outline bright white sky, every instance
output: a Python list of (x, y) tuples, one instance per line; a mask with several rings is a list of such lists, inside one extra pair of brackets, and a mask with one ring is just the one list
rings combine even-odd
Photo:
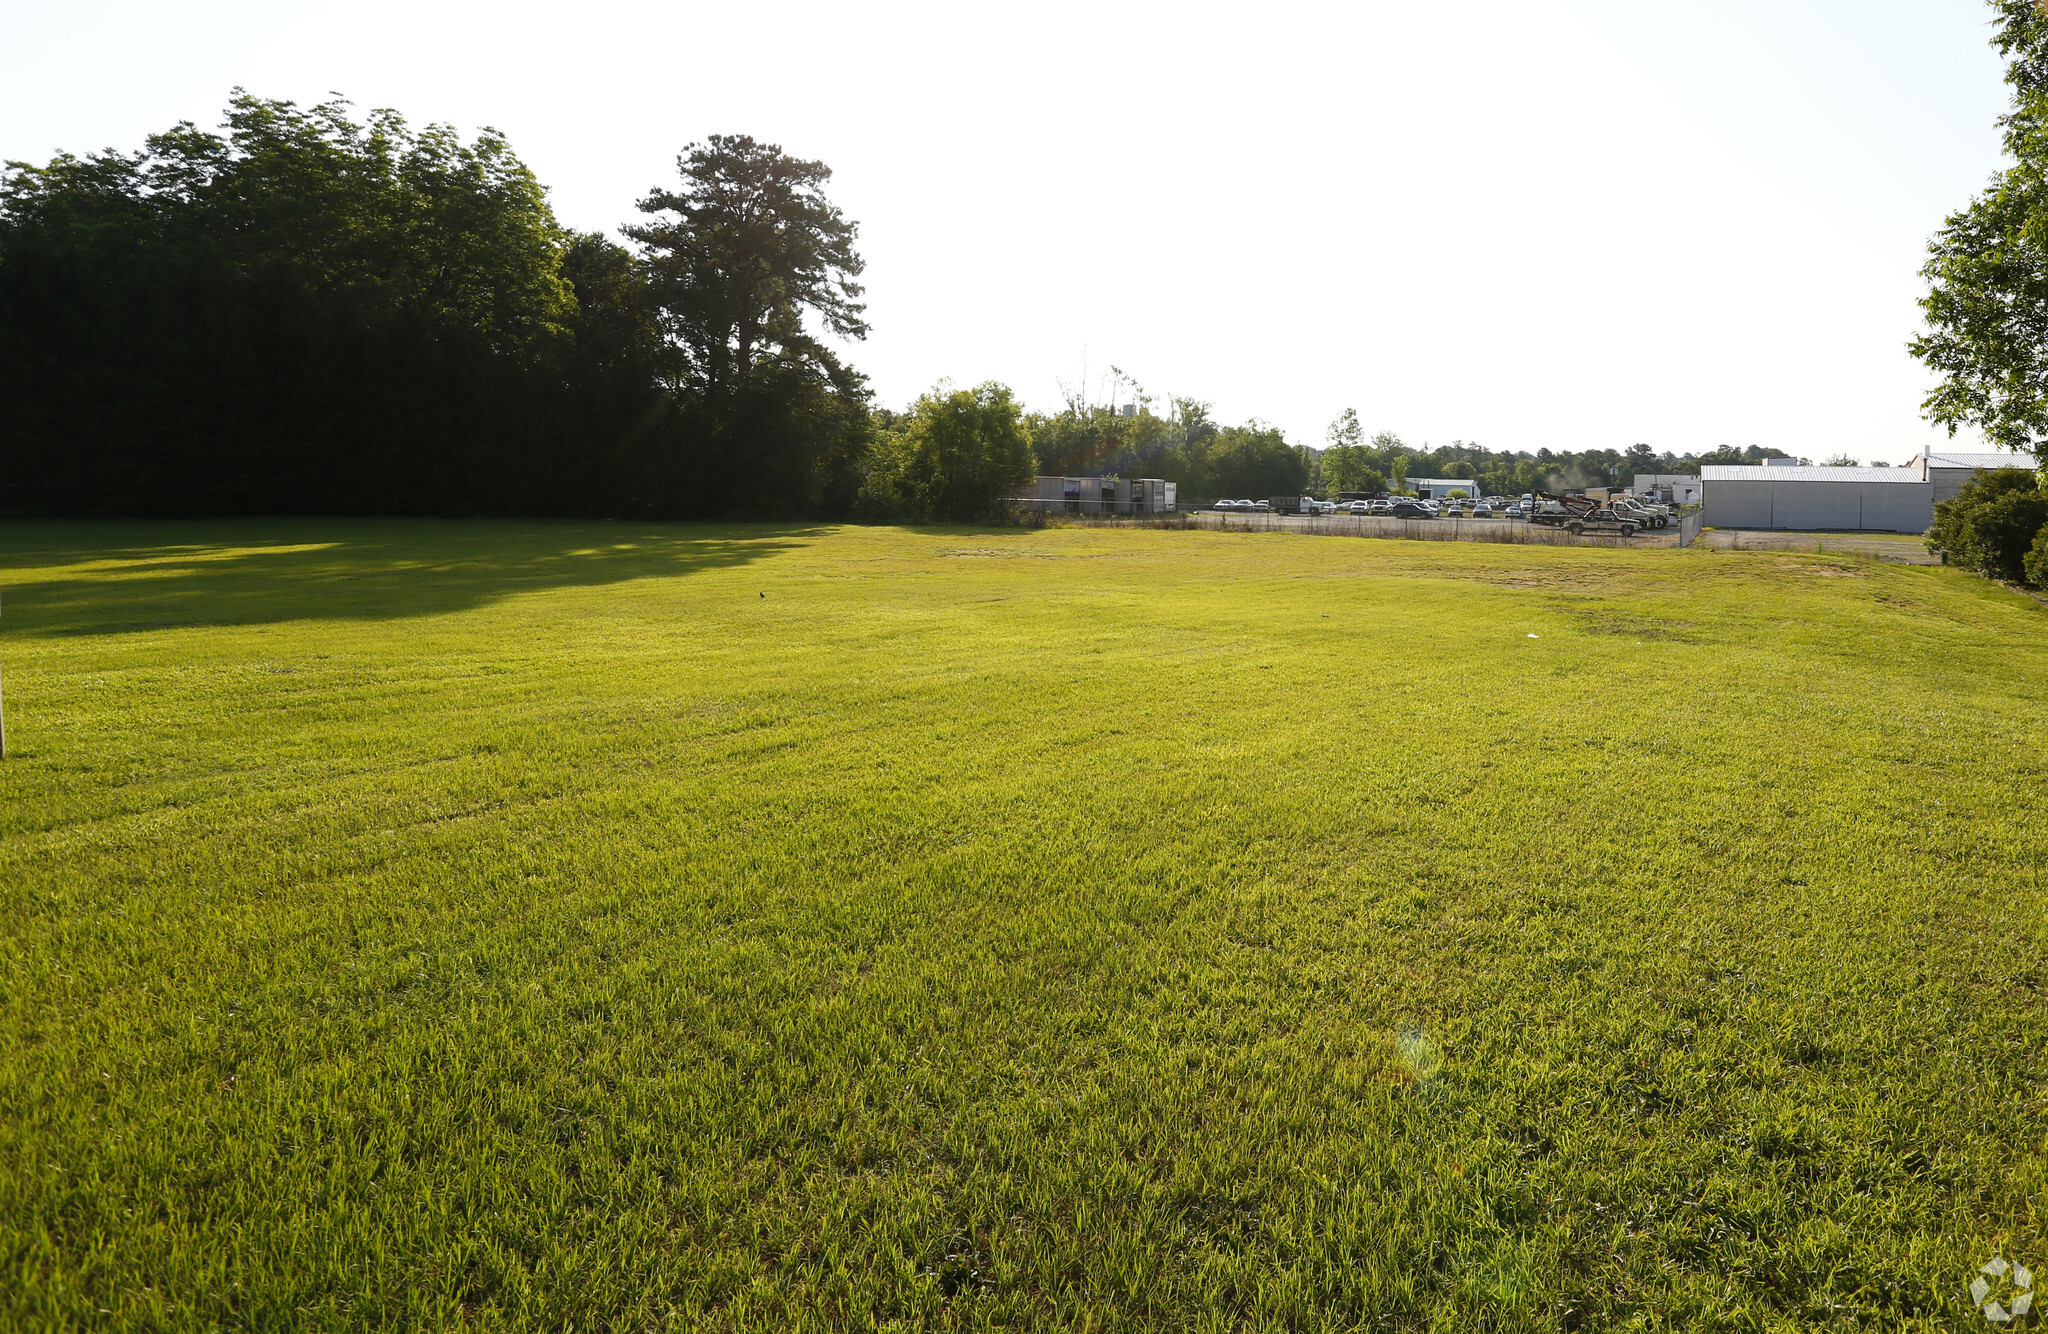
[(338, 89), (362, 107), (504, 131), (546, 183), (566, 224), (612, 231), (692, 138), (746, 132), (834, 167), (833, 198), (861, 225), (874, 335), (850, 353), (885, 403), (902, 404), (938, 380), (1002, 380), (1039, 408), (1116, 363), (1156, 395), (1194, 394), (1228, 421), (1260, 416), (1311, 444), (1344, 406), (1415, 443), (1461, 438), (1497, 448), (1770, 445), (1798, 454), (1898, 461), (1945, 437), (1918, 417), (1928, 378), (1909, 354), (1926, 238), (1997, 169), (2004, 91), (1984, 0), (1468, 0), (1457, 4), (1063, 0), (983, 5), (787, 0), (773, 5), (419, 0), (1, 0), (0, 158), (42, 160), (58, 149), (129, 148), (181, 118), (213, 125), (231, 87), (309, 102)]

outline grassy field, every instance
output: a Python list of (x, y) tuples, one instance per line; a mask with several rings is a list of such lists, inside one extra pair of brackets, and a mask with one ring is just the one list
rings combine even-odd
[(1832, 556), (1543, 548), (1200, 533), (281, 521), (226, 524), (14, 524), (0, 530), (0, 649), (12, 756), (0, 768), (0, 1327), (126, 1329), (1958, 1329), (1982, 1326), (1965, 1288), (1994, 1251), (2048, 1272), (2048, 963), (2042, 868), (2048, 853), (2048, 609), (1958, 573)]

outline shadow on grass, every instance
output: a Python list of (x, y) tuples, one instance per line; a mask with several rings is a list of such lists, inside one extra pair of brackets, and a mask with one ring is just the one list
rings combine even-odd
[(463, 610), (525, 592), (683, 575), (739, 566), (803, 547), (819, 528), (762, 524), (681, 525), (500, 521), (282, 519), (206, 522), (23, 522), (0, 529), (0, 632), (42, 636), (97, 635), (216, 625), (251, 625), (313, 619), (397, 619)]

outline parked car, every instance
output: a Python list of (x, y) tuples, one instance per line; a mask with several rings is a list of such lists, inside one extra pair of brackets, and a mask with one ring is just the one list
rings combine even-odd
[(1472, 518), (1494, 518), (1494, 510), (1489, 503), (1482, 501), (1474, 506), (1471, 513)]
[(1390, 503), (1388, 514), (1392, 517), (1431, 519), (1437, 517), (1437, 513), (1424, 502), (1413, 500), (1401, 500)]
[(1522, 505), (1518, 503), (1510, 503), (1505, 510), (1504, 517), (1510, 520), (1519, 520), (1526, 519), (1527, 515)]
[(1266, 500), (1253, 501), (1245, 500), (1239, 502), (1240, 508), (1245, 508), (1260, 512), (1271, 512), (1270, 502)]

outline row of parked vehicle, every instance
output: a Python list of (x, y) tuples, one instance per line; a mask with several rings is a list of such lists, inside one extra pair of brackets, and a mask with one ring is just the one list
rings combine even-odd
[(1575, 534), (1591, 532), (1617, 533), (1627, 538), (1644, 529), (1664, 529), (1681, 516), (1677, 509), (1627, 494), (1610, 495), (1603, 501), (1580, 495), (1553, 496), (1544, 493), (1536, 498), (1536, 508), (1530, 513), (1532, 521), (1562, 528)]
[(1277, 505), (1268, 500), (1224, 499), (1214, 502), (1213, 509), (1218, 512), (1244, 512), (1318, 515), (1347, 514), (1392, 517), (1434, 518), (1439, 517), (1525, 517), (1525, 511), (1502, 499), (1500, 509), (1488, 501), (1462, 503), (1454, 500), (1441, 501), (1403, 497), (1342, 501), (1327, 501), (1304, 497), (1297, 502), (1286, 500)]
[(1561, 496), (1532, 492), (1519, 498), (1497, 497), (1440, 500), (1386, 496), (1369, 499), (1326, 501), (1308, 497), (1271, 500), (1227, 499), (1214, 502), (1216, 512), (1287, 513), (1314, 515), (1352, 514), (1358, 516), (1419, 519), (1454, 518), (1525, 520), (1574, 532), (1615, 532), (1627, 537), (1642, 529), (1662, 529), (1677, 519), (1677, 512), (1670, 507), (1627, 495), (1611, 496), (1603, 502), (1580, 495)]

